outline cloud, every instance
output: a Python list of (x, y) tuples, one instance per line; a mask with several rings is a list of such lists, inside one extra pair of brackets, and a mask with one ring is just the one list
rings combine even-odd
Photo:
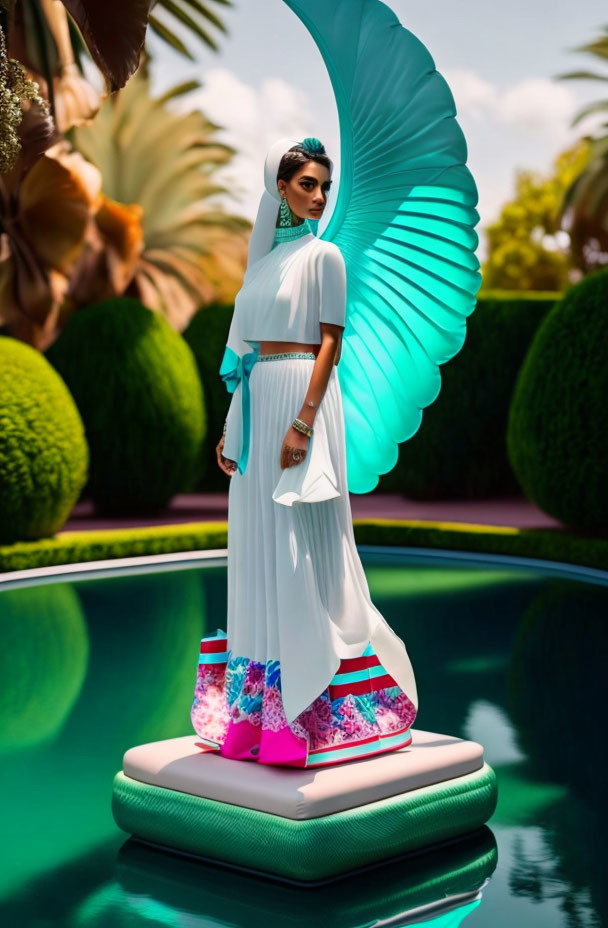
[(268, 77), (257, 88), (244, 82), (232, 71), (223, 67), (206, 70), (203, 87), (179, 100), (179, 107), (185, 111), (198, 108), (213, 122), (223, 128), (213, 136), (219, 141), (233, 146), (237, 152), (228, 166), (216, 172), (215, 179), (229, 189), (234, 197), (218, 197), (224, 208), (254, 220), (263, 187), (263, 163), (268, 150), (274, 141), (283, 136), (300, 139), (312, 134), (312, 128), (319, 122), (313, 115), (311, 101), (307, 93), (282, 78)]
[[(513, 196), (515, 157), (519, 166), (548, 172), (556, 154), (576, 140), (585, 131), (593, 131), (592, 120), (571, 129), (570, 122), (583, 101), (577, 94), (578, 88), (542, 78), (527, 78), (504, 88), (486, 79), (471, 67), (441, 70), (453, 94), (459, 123), (464, 132), (469, 150), (468, 165), (478, 185), (480, 222), (480, 251), (482, 258), (485, 251), (484, 227), (497, 216), (503, 203)], [(280, 136), (303, 138), (308, 135), (320, 135), (336, 163), (334, 178), (336, 192), (339, 186), (339, 139), (335, 107), (281, 77), (267, 77), (255, 86), (245, 82), (233, 71), (224, 66), (206, 70), (203, 85), (199, 90), (173, 101), (172, 105), (187, 111), (199, 107), (211, 121), (222, 127), (215, 135), (216, 139), (231, 145), (238, 151), (228, 166), (216, 172), (216, 179), (230, 191), (230, 196), (218, 195), (216, 201), (224, 209), (254, 220), (263, 186), (263, 164), (268, 148)]]
[(479, 195), (478, 211), (481, 217), (478, 231), (480, 238), (479, 257), (485, 258), (487, 245), (484, 228), (496, 219), (503, 204), (514, 197), (515, 169), (526, 169), (548, 174), (558, 153), (574, 144), (583, 134), (595, 131), (601, 124), (601, 117), (591, 117), (579, 125), (571, 127), (573, 116), (586, 103), (577, 86), (540, 77), (528, 77), (503, 88), (483, 78), (473, 68), (441, 71), (450, 87), (456, 104), (457, 118), (466, 138), (468, 151), (467, 164), (477, 184)]
[(449, 85), (455, 100), (458, 115), (466, 113), (469, 117), (476, 119), (482, 118), (486, 113), (496, 107), (498, 92), (496, 86), (487, 81), (474, 71), (469, 69), (451, 69), (440, 72)]
[(497, 118), (503, 125), (511, 127), (524, 134), (543, 135), (559, 144), (569, 144), (580, 134), (580, 130), (574, 133), (569, 128), (570, 121), (577, 108), (577, 98), (572, 88), (543, 78), (523, 80), (500, 94)]
[[(487, 132), (492, 128), (488, 120), (515, 133), (514, 141), (540, 139), (550, 148), (565, 147), (573, 143), (583, 133), (580, 126), (571, 128), (570, 124), (582, 101), (573, 86), (541, 77), (524, 79), (506, 88), (502, 89), (483, 78), (472, 69), (450, 69), (442, 73), (451, 88), (457, 108), (457, 118), (473, 122), (483, 121)], [(591, 118), (584, 126), (585, 131), (593, 131), (594, 125)], [(601, 117), (597, 118), (598, 127)]]

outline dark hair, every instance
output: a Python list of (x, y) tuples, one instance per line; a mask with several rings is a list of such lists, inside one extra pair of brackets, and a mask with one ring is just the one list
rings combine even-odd
[(312, 138), (305, 138), (303, 142), (293, 146), (284, 154), (280, 162), (277, 174), (277, 182), (281, 179), (287, 182), (291, 179), (298, 169), (306, 163), (310, 161), (316, 161), (331, 171), (331, 165), (330, 160), (323, 145), (318, 139)]

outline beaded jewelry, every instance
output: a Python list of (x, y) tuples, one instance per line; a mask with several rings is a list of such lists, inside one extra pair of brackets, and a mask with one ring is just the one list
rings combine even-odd
[(287, 201), (286, 196), (281, 196), (281, 201), (279, 213), (279, 227), (291, 227), (294, 225), (293, 220), (293, 214), (292, 214)]
[(278, 244), (295, 240), (305, 235), (309, 234), (312, 231), (307, 219), (299, 225), (280, 227), (275, 227), (273, 246)]
[(293, 428), (301, 433), (306, 435), (310, 438), (313, 433), (313, 428), (307, 425), (307, 424), (297, 417), (292, 422)]

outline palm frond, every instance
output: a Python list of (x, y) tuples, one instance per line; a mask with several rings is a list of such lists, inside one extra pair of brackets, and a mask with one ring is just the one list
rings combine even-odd
[(170, 100), (186, 94), (201, 87), (201, 83), (197, 80), (188, 80), (174, 86), (157, 98), (159, 102), (165, 103)]
[(187, 48), (180, 38), (168, 28), (156, 17), (150, 15), (149, 22), (149, 29), (156, 34), (171, 47), (190, 60), (194, 61), (195, 57)]
[[(209, 31), (198, 21), (197, 16), (205, 20), (223, 33), (228, 35), (228, 30), (223, 20), (211, 10), (209, 3), (202, 0), (158, 0), (157, 6), (165, 13), (185, 26), (191, 34), (195, 35), (209, 48), (216, 52), (220, 49), (218, 43)], [(194, 60), (194, 57), (185, 44), (173, 30), (169, 22), (157, 15), (150, 15), (149, 22), (150, 28), (161, 39), (189, 60)], [(225, 7), (233, 7), (232, 0), (211, 0)], [(195, 13), (196, 17), (189, 13), (188, 8)]]
[(588, 71), (575, 71), (571, 72), (567, 72), (553, 76), (558, 80), (581, 79), (608, 81), (608, 75), (604, 75)]
[[(207, 19), (223, 32), (227, 34), (229, 32), (221, 19), (209, 9), (208, 5), (200, 0), (183, 0), (183, 2), (191, 7), (201, 16)], [(231, 2), (224, 5), (232, 6)]]
[[(228, 164), (236, 149), (213, 139), (215, 128), (200, 111), (176, 112), (166, 103), (186, 86), (180, 85), (157, 98), (150, 98), (148, 78), (139, 70), (121, 91), (105, 101), (93, 125), (74, 130), (74, 145), (101, 170), (105, 196), (124, 204), (136, 203), (141, 206), (144, 246), (134, 279), (141, 298), (152, 308), (162, 313), (176, 328), (181, 329), (201, 305), (240, 286), (246, 255), (246, 243), (251, 223), (242, 217), (227, 214), (209, 202), (210, 198), (229, 191), (214, 178), (215, 170)], [(220, 288), (211, 278), (214, 262), (224, 269)], [(167, 275), (172, 275), (176, 280), (166, 281)]]
[(583, 108), (576, 113), (571, 122), (571, 126), (575, 126), (588, 116), (605, 110), (608, 114), (608, 100), (601, 100), (588, 105)]
[(608, 60), (608, 36), (604, 36), (594, 41), (575, 48), (572, 50), (588, 53), (605, 60)]
[(206, 30), (194, 19), (188, 14), (184, 8), (185, 0), (183, 0), (181, 5), (173, 0), (162, 0), (162, 7), (166, 10), (176, 19), (183, 24), (188, 27), (189, 31), (196, 35), (215, 51), (218, 51), (219, 46), (207, 30)]

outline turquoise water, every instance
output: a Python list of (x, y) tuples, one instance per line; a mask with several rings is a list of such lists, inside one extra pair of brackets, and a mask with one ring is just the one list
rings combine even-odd
[(111, 784), (125, 750), (135, 744), (190, 733), (189, 717), (201, 635), (225, 626), (226, 578), (224, 566), (165, 568), (145, 573), (48, 583), (0, 590), (0, 734), (3, 858), (0, 874), (0, 924), (9, 926), (232, 925), (328, 925), (419, 924), (434, 928), (517, 926), (521, 928), (584, 928), (608, 924), (604, 716), (606, 702), (608, 586), (559, 577), (538, 569), (361, 552), (374, 602), (407, 644), (418, 678), (420, 713), (415, 727), (480, 740), (499, 779), (499, 804), (487, 830), (453, 847), (389, 865), (332, 886), (303, 890), (165, 855), (136, 844), (115, 827), (110, 810)]

